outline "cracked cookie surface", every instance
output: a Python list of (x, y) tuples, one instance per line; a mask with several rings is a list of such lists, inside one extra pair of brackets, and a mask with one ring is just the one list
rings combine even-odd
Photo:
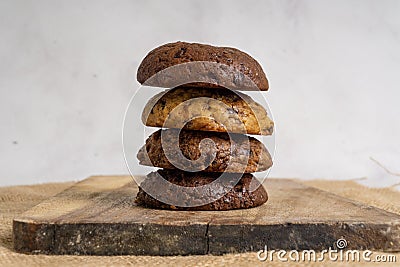
[[(140, 149), (137, 156), (140, 164), (168, 169), (175, 169), (180, 168), (169, 161), (170, 158), (174, 162), (179, 162), (181, 156), (174, 151), (178, 146), (173, 140), (179, 135), (179, 144), (179, 148), (183, 156), (190, 161), (185, 164), (186, 169), (182, 169), (187, 171), (193, 168), (198, 168), (205, 172), (244, 172), (248, 173), (264, 171), (268, 169), (272, 166), (272, 159), (266, 147), (257, 139), (243, 135), (235, 134), (230, 135), (223, 133), (196, 131), (179, 130), (175, 129), (169, 129), (165, 130), (159, 130), (154, 133), (146, 140), (146, 144)], [(204, 160), (198, 163), (194, 162), (201, 157), (201, 151), (205, 154), (206, 158), (212, 158), (214, 146), (208, 145), (204, 145), (200, 151), (200, 141), (210, 138), (215, 145), (215, 156), (212, 161), (207, 162)], [(160, 139), (163, 138), (163, 143)]]
[(274, 123), (268, 116), (265, 108), (253, 100), (250, 96), (227, 89), (194, 88), (178, 87), (160, 93), (152, 97), (146, 105), (142, 114), (142, 121), (146, 126), (206, 131), (225, 132), (260, 135), (271, 135), (273, 131)]
[[(218, 47), (205, 44), (181, 42), (175, 42), (162, 45), (150, 51), (142, 61), (138, 69), (137, 76), (137, 80), (142, 84), (146, 83), (156, 74), (170, 67), (186, 63), (201, 62), (217, 63), (218, 65), (208, 64), (205, 69), (201, 64), (195, 66), (191, 65), (183, 66), (171, 75), (160, 76), (156, 79), (154, 86), (165, 87), (170, 87), (171, 80), (179, 79), (184, 76), (189, 76), (194, 72), (200, 75), (200, 78), (210, 79), (211, 83), (195, 82), (190, 84), (190, 86), (199, 87), (209, 87), (218, 88), (220, 84), (233, 89), (240, 90), (256, 90), (267, 91), (269, 87), (267, 78), (260, 64), (252, 57), (246, 53), (235, 48), (227, 47)], [(208, 73), (207, 69), (213, 68), (212, 77), (202, 77)], [(204, 75), (199, 74), (204, 71)]]
[[(201, 210), (208, 211), (221, 210), (244, 209), (256, 207), (262, 205), (269, 199), (265, 189), (253, 175), (245, 173), (241, 177), (237, 184), (232, 187), (225, 195), (213, 202), (196, 206), (188, 207), (181, 207), (167, 204), (157, 200), (157, 194), (154, 197), (145, 192), (158, 192), (158, 194), (168, 194), (176, 203), (189, 202), (195, 204), (198, 199), (194, 199), (190, 194), (182, 194), (177, 187), (170, 190), (164, 190), (164, 187), (159, 185), (156, 176), (159, 175), (172, 184), (187, 187), (196, 187), (206, 185), (211, 183), (219, 177), (220, 173), (205, 173), (201, 172), (193, 173), (171, 170), (157, 170), (159, 171), (150, 173), (140, 185), (138, 194), (135, 201), (138, 205), (151, 208), (161, 209), (184, 210)], [(219, 192), (223, 189), (221, 183), (214, 183), (209, 191), (214, 192)], [(256, 190), (249, 191), (252, 187)]]

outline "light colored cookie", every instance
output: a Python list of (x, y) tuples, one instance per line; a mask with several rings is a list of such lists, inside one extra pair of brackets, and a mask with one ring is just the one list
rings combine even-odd
[(179, 87), (173, 89), (167, 90), (154, 96), (146, 105), (142, 114), (142, 121), (147, 126), (193, 130), (223, 132), (260, 135), (272, 135), (274, 123), (268, 116), (265, 108), (253, 100), (250, 96), (234, 91), (227, 89), (193, 88)]

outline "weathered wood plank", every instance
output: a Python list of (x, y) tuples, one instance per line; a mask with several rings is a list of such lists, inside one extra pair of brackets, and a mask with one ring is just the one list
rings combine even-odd
[(28, 253), (94, 255), (162, 255), (219, 254), (233, 252), (258, 251), (266, 245), (271, 249), (328, 249), (338, 238), (346, 238), (350, 249), (375, 249), (389, 251), (400, 251), (400, 216), (380, 209), (358, 203), (321, 190), (306, 186), (288, 179), (267, 179), (265, 185), (271, 199), (263, 206), (246, 210), (207, 212), (170, 211), (146, 209), (135, 205), (133, 201), (138, 189), (129, 176), (93, 176), (36, 206), (15, 219), (13, 224), (14, 246), (17, 251)]

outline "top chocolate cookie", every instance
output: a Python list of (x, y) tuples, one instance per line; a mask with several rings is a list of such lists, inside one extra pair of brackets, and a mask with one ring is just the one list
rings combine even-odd
[(179, 42), (165, 44), (150, 51), (143, 60), (138, 68), (137, 77), (138, 82), (145, 85), (170, 88), (185, 84), (186, 86), (216, 88), (223, 87), (236, 90), (267, 91), (269, 87), (267, 78), (261, 66), (256, 60), (246, 53), (234, 48), (226, 47), (218, 47), (204, 44)]

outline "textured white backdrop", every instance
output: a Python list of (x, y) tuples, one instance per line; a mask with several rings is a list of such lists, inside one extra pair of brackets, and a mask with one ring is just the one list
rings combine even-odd
[(375, 186), (388, 185), (400, 182), (400, 177), (388, 173), (370, 158), (374, 158), (394, 173), (400, 173), (400, 87), (400, 1), (357, 0), (327, 1), (241, 1), (30, 1), (2, 0), (0, 4), (0, 185), (20, 184), (81, 179), (92, 174), (110, 174), (127, 173), (122, 152), (121, 130), (124, 111), (134, 90), (139, 86), (135, 78), (138, 64), (150, 49), (167, 42), (181, 40), (237, 47), (251, 54), (261, 63), (271, 82), (271, 89), (267, 94), (277, 127), (277, 151), (271, 176), (280, 177), (343, 179), (366, 177), (362, 182)]

